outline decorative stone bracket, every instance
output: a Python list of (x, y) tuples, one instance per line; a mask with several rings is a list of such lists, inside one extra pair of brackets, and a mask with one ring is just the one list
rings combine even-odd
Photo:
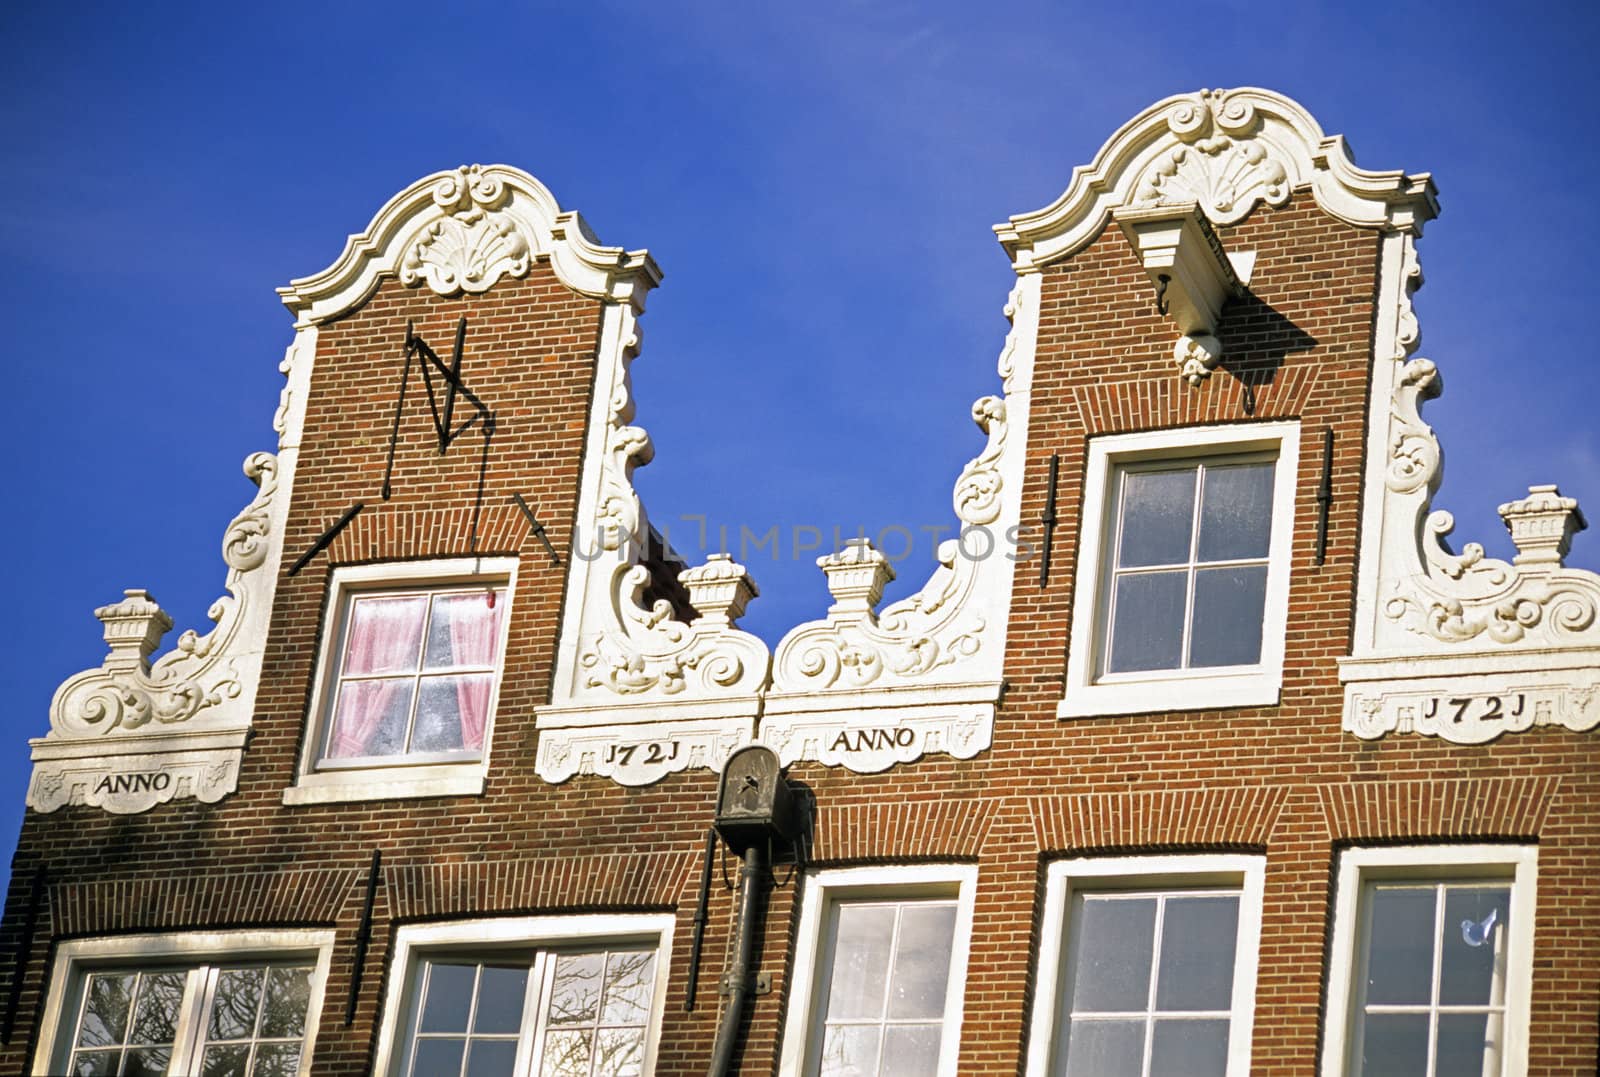
[(1243, 294), (1243, 286), (1214, 229), (1194, 202), (1117, 209), (1114, 216), (1154, 286), (1158, 312), (1173, 319), (1180, 333), (1173, 352), (1182, 378), (1192, 386), (1199, 386), (1222, 358), (1222, 347), (1216, 335), (1224, 303)]

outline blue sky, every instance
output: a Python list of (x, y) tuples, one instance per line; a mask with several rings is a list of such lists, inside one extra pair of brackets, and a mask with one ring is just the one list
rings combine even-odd
[[(1118, 125), (1156, 99), (1201, 87), (1259, 85), (1287, 93), (1352, 143), (1363, 166), (1433, 171), (1445, 211), (1423, 239), (1422, 351), (1444, 371), (1447, 393), (1429, 409), (1449, 456), (1440, 504), (1457, 512), (1457, 536), (1510, 554), (1495, 505), (1551, 480), (1588, 505), (1598, 531), (1579, 539), (1573, 562), (1600, 567), (1600, 380), (1593, 347), (1597, 87), (1594, 7), (1348, 3), (1323, 7), (1225, 2), (1180, 8), (1072, 3), (818, 3), (799, 4), (274, 4), (223, 14), (221, 6), (9, 5), (0, 16), (9, 61), (0, 72), (0, 132), (9, 196), (0, 207), (0, 280), (20, 398), (0, 437), (8, 472), (11, 643), (1, 660), (11, 703), (0, 717), (0, 863), (10, 859), (29, 771), (25, 738), (44, 734), (53, 688), (105, 653), (91, 610), (136, 585), (151, 590), (182, 628), (199, 626), (222, 585), (221, 531), (252, 493), (239, 462), (274, 443), (270, 427), (291, 321), (272, 289), (327, 265), (391, 194), (423, 174), (467, 162), (508, 162), (536, 174), (610, 244), (650, 248), (667, 277), (651, 298), (634, 390), (657, 460), (636, 477), (652, 514), (691, 560), (701, 559), (694, 514), (737, 533), (806, 525), (849, 532), (951, 523), (950, 483), (982, 441), (967, 415), (973, 398), (993, 391), (1010, 270), (989, 225), (1050, 202)], [(763, 592), (743, 624), (771, 640), (828, 604), (820, 571), (785, 556), (748, 558)], [(921, 585), (932, 551), (921, 535), (891, 595)]]

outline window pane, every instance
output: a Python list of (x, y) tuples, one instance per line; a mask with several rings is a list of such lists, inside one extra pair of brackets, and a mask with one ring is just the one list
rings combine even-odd
[(118, 1049), (108, 1051), (78, 1051), (73, 1058), (73, 1077), (109, 1077), (116, 1074), (122, 1053)]
[(557, 957), (547, 1021), (551, 1024), (586, 1022), (592, 1023), (595, 1019), (602, 986), (601, 981), (605, 955), (601, 953), (572, 955), (568, 954)]
[(1225, 1077), (1227, 1066), (1229, 1024), (1227, 1020), (1181, 1020), (1159, 1020), (1154, 1023), (1149, 1077)]
[(1508, 911), (1510, 893), (1507, 887), (1446, 887), (1442, 938), (1440, 1005), (1484, 1005), (1499, 1002), (1494, 996), (1496, 950), (1503, 941), (1501, 936)]
[(413, 1077), (453, 1077), (461, 1072), (465, 1039), (440, 1039), (430, 1038), (418, 1041), (411, 1073)]
[(611, 953), (608, 959), (606, 991), (601, 1020), (605, 1025), (645, 1025), (648, 1019), (655, 974), (655, 952), (622, 952)]
[(1428, 1005), (1431, 1001), (1433, 945), (1437, 936), (1434, 920), (1436, 892), (1434, 887), (1377, 887), (1370, 892), (1371, 907), (1366, 1004)]
[(465, 1033), (467, 1029), (476, 971), (476, 965), (429, 962), (426, 986), (426, 994), (419, 1030), (424, 1033), (439, 1032)]
[(468, 1052), (466, 1077), (512, 1077), (516, 1056), (517, 1044), (516, 1040), (472, 1040)]
[(187, 975), (183, 971), (143, 975), (141, 979), (129, 1042), (144, 1045), (160, 1045), (173, 1043), (179, 1009), (182, 1003)]
[(124, 1044), (136, 974), (123, 974), (94, 974), (89, 978), (85, 1008), (77, 1040), (77, 1045), (90, 1047)]
[(1274, 465), (1270, 463), (1207, 467), (1203, 485), (1197, 558), (1201, 561), (1234, 560), (1267, 557), (1271, 526)]
[(549, 1032), (546, 1036), (540, 1072), (542, 1077), (590, 1077), (591, 1032), (584, 1030), (561, 1030)]
[(1469, 1074), (1475, 1077), (1483, 1073), (1486, 1054), (1497, 1050), (1498, 1045), (1490, 1042), (1490, 1019), (1488, 1014), (1440, 1014), (1439, 1018), (1435, 1073), (1442, 1077), (1452, 1074)]
[(894, 906), (849, 904), (841, 903), (836, 906), (836, 932), (826, 1018), (882, 1018), (886, 983), (896, 910)]
[(1114, 621), (1107, 673), (1180, 668), (1187, 579), (1185, 570), (1120, 576), (1116, 579)]
[(428, 601), (425, 596), (408, 597), (376, 597), (356, 598), (351, 605), (345, 645), (344, 675), (360, 675), (416, 671), (422, 629)]
[(1071, 982), (1071, 1004), (1074, 1011), (1144, 1011), (1147, 1007), (1157, 901), (1153, 898), (1104, 898), (1081, 896), (1074, 898), (1078, 914), (1072, 947), (1074, 955)]
[(301, 1045), (296, 1044), (269, 1044), (258, 1047), (251, 1077), (298, 1077)]
[(1072, 1021), (1069, 1027), (1066, 1052), (1066, 1077), (1139, 1077), (1142, 1068), (1145, 1024), (1142, 1020), (1077, 1020)]
[(260, 1006), (265, 968), (247, 968), (243, 969), (225, 969), (219, 973), (208, 1026), (208, 1040), (222, 1040), (248, 1038), (254, 1034), (258, 1011)]
[(481, 682), (483, 701), (487, 701), (487, 689), (492, 678), (484, 675), (468, 678), (446, 677), (429, 677), (421, 681), (414, 733), (410, 751), (422, 753), (455, 751), (463, 749), (461, 698), (465, 695), (469, 702), (475, 698), (475, 691), (467, 682)]
[(413, 683), (410, 679), (394, 680), (348, 681), (341, 684), (334, 722), (330, 733), (327, 751), (327, 758), (353, 758), (403, 754)]
[(310, 997), (311, 967), (295, 968), (273, 968), (269, 970), (265, 1003), (258, 1035), (264, 1038), (302, 1037), (304, 1033)]
[(1238, 915), (1238, 898), (1230, 896), (1207, 897), (1170, 897), (1166, 900), (1157, 986), (1157, 1008), (1161, 1010), (1224, 1010), (1230, 1008)]
[(474, 1018), (473, 1030), (474, 1034), (517, 1034), (521, 1027), (525, 1008), (528, 971), (526, 967), (507, 967), (485, 966), (481, 973), (476, 1014)]
[(504, 607), (504, 591), (496, 588), (494, 606), (490, 609), (487, 590), (460, 595), (439, 596), (435, 597), (424, 662), (427, 669), (442, 669), (466, 666), (482, 667), (492, 665), (498, 636), (499, 617)]
[(601, 1029), (596, 1036), (594, 1069), (598, 1077), (641, 1077), (646, 1031), (642, 1028), (625, 1028), (621, 1029)]
[(1190, 648), (1190, 667), (1207, 667), (1256, 664), (1260, 661), (1267, 565), (1196, 570), (1195, 578), (1194, 609)]
[(929, 1077), (938, 1071), (942, 1025), (932, 1024), (889, 1026), (885, 1029), (880, 1077)]
[(881, 1032), (880, 1026), (875, 1024), (860, 1026), (829, 1026), (825, 1033), (819, 1077), (875, 1077), (879, 1071), (877, 1066)]
[(203, 1077), (247, 1077), (247, 1068), (249, 1049), (249, 1044), (226, 1044), (207, 1046), (204, 1052), (202, 1072)]
[(908, 904), (902, 908), (897, 949), (895, 956), (888, 1014), (889, 1018), (939, 1018), (943, 1015), (948, 979), (956, 912), (954, 905)]
[(1121, 514), (1121, 538), (1117, 565), (1121, 567), (1176, 564), (1189, 562), (1193, 520), (1196, 468), (1178, 471), (1124, 472)]
[(165, 1077), (171, 1057), (171, 1049), (167, 1047), (149, 1047), (129, 1051), (124, 1062), (122, 1072), (123, 1077)]
[(1361, 1068), (1361, 1077), (1415, 1077), (1426, 1073), (1428, 1050), (1429, 1018), (1427, 1014), (1379, 1014), (1366, 1016)]

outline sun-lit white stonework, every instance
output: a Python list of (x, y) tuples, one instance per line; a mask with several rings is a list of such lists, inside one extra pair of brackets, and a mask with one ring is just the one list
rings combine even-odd
[(61, 685), (51, 702), (49, 734), (31, 741), (34, 770), (27, 797), (28, 806), (45, 813), (69, 804), (88, 804), (119, 813), (138, 812), (180, 796), (213, 802), (236, 788), (240, 756), (250, 727), (275, 582), (286, 498), (279, 493), (277, 456), (258, 452), (245, 460), (244, 472), (259, 487), (254, 498), (227, 527), (221, 548), (228, 569), (227, 592), (207, 611), (215, 626), (204, 636), (190, 629), (181, 635), (175, 648), (152, 663), (150, 659), (173, 622), (145, 590), (128, 590), (122, 601), (96, 609), (109, 650), (100, 668), (78, 674)]
[(1413, 233), (1398, 231), (1386, 234), (1375, 362), (1354, 652), (1340, 664), (1346, 686), (1344, 729), (1366, 739), (1412, 731), (1462, 743), (1479, 743), (1536, 726), (1557, 726), (1578, 732), (1600, 728), (1600, 575), (1562, 564), (1574, 534), (1586, 526), (1575, 499), (1561, 497), (1555, 485), (1531, 486), (1527, 496), (1499, 506), (1518, 553), (1511, 562), (1487, 557), (1481, 543), (1467, 542), (1456, 552), (1446, 542), (1455, 518), (1432, 504), (1442, 477), (1442, 447), (1421, 414), (1422, 404), (1442, 392), (1442, 377), (1433, 361), (1413, 356), (1421, 337), (1410, 297), (1423, 281)]

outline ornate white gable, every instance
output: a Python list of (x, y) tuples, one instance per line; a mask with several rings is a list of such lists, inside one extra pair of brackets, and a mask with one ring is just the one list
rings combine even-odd
[(1031, 272), (1073, 253), (1099, 235), (1114, 209), (1194, 202), (1213, 224), (1235, 224), (1259, 204), (1282, 205), (1296, 187), (1309, 186), (1319, 205), (1331, 215), (1357, 226), (1417, 230), (1438, 211), (1429, 175), (1370, 171), (1357, 167), (1342, 136), (1328, 136), (1300, 105), (1281, 95), (1252, 87), (1230, 90), (1206, 90), (1164, 99), (1142, 112), (1112, 136), (1090, 164), (1075, 169), (1067, 190), (1050, 207), (1013, 217), (994, 228), (1019, 273)]

